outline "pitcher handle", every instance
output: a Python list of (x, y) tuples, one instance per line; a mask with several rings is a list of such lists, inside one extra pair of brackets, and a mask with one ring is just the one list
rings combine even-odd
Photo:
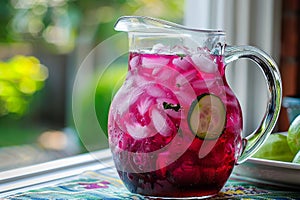
[(242, 139), (244, 142), (243, 151), (237, 161), (237, 165), (243, 162), (255, 153), (258, 149), (266, 140), (271, 133), (275, 125), (278, 118), (281, 105), (282, 93), (282, 88), (280, 74), (277, 66), (275, 62), (271, 57), (261, 50), (255, 47), (249, 46), (227, 46), (224, 48), (225, 64), (226, 65), (241, 58), (247, 58), (255, 62), (260, 68), (263, 72), (267, 83), (268, 93), (268, 101), (266, 111), (262, 120), (260, 124), (256, 130), (248, 136)]

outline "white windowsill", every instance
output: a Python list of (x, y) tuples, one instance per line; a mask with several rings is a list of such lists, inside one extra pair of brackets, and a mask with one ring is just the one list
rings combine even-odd
[(107, 168), (113, 166), (113, 162), (111, 157), (111, 153), (109, 149), (105, 149), (96, 152), (84, 154), (66, 158), (48, 162), (21, 168), (0, 172), (0, 198), (3, 197), (20, 192), (47, 186), (59, 183), (66, 179), (73, 177), (80, 174), (85, 171), (93, 170), (97, 170)]

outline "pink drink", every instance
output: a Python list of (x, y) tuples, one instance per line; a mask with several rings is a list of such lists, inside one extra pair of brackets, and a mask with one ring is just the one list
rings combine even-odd
[[(126, 80), (112, 102), (109, 117), (109, 139), (114, 161), (120, 177), (128, 189), (132, 192), (151, 196), (174, 197), (211, 196), (216, 194), (224, 185), (231, 173), (241, 150), (241, 141), (242, 119), (240, 106), (236, 98), (230, 89), (225, 79), (225, 67), (221, 56), (202, 55), (192, 56), (130, 53), (129, 68)], [(212, 97), (222, 108), (221, 110), (201, 111), (200, 122), (194, 126), (194, 118), (198, 118), (193, 109), (202, 109), (202, 102), (209, 102), (203, 97)], [(217, 112), (216, 116), (208, 119), (209, 123), (202, 123), (206, 113), (212, 115)], [(200, 133), (203, 128), (208, 133)], [(213, 132), (214, 136), (209, 136), (208, 132)], [(219, 127), (213, 127), (216, 123)]]

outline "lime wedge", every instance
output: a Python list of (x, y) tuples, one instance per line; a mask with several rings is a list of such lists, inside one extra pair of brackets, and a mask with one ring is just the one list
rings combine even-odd
[(288, 144), (292, 152), (292, 153), (297, 154), (300, 149), (300, 115), (298, 115), (293, 121), (290, 126), (288, 130), (287, 141)]
[(300, 164), (300, 151), (298, 151), (298, 152), (294, 158), (292, 162), (295, 163), (296, 163)]
[(271, 134), (263, 145), (253, 156), (253, 157), (258, 158), (281, 161), (290, 162), (293, 160), (295, 154), (292, 153), (287, 142), (287, 136), (280, 134)]

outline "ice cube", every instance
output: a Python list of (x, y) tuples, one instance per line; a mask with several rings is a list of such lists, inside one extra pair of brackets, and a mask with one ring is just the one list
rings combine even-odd
[(166, 95), (165, 91), (158, 85), (152, 85), (148, 87), (147, 88), (147, 92), (150, 96), (155, 97), (165, 97)]
[(142, 139), (149, 137), (151, 137), (155, 135), (156, 133), (152, 128), (147, 125), (143, 126), (138, 123), (130, 124), (125, 122), (127, 131), (133, 138), (137, 140)]
[(156, 44), (152, 47), (152, 49), (150, 53), (168, 53), (170, 51), (170, 47), (168, 46), (166, 46), (160, 43)]
[(171, 50), (172, 53), (176, 54), (180, 55), (178, 54), (182, 55), (186, 55), (190, 54), (190, 50), (186, 47), (177, 45), (175, 45)]
[(160, 67), (160, 68), (167, 65), (169, 61), (169, 59), (168, 58), (158, 57), (143, 57), (142, 60), (142, 67), (147, 68), (154, 69), (152, 68)]
[(172, 64), (183, 70), (188, 70), (193, 68), (193, 67), (190, 62), (186, 61), (188, 60), (183, 57), (180, 57), (178, 58), (173, 59)]
[(129, 107), (137, 101), (141, 94), (145, 93), (144, 92), (143, 90), (139, 88), (135, 88), (132, 92), (128, 93), (124, 92), (120, 93), (117, 94), (118, 103), (119, 104), (115, 105), (118, 113), (120, 113), (122, 115), (129, 110)]
[(132, 58), (131, 59), (129, 63), (130, 68), (133, 70), (133, 69), (137, 69), (138, 68), (139, 60), (140, 62), (140, 57), (138, 56), (136, 56)]
[(140, 114), (140, 115), (144, 115), (154, 103), (154, 100), (152, 98), (144, 97), (146, 98), (142, 98), (138, 104), (137, 107)]
[(190, 70), (181, 74), (176, 77), (176, 84), (179, 86), (181, 86), (185, 84), (191, 84), (191, 81), (195, 79), (197, 80), (197, 70), (193, 69), (194, 70)]
[(192, 87), (196, 89), (204, 90), (210, 88), (214, 86), (216, 80), (214, 79), (209, 79), (205, 80), (201, 79), (203, 80), (197, 80), (192, 82)]
[(191, 58), (192, 61), (200, 71), (207, 73), (215, 73), (217, 70), (217, 64), (208, 56), (206, 56), (202, 54), (195, 54), (197, 55), (193, 55)]
[(152, 108), (151, 116), (153, 123), (154, 126), (158, 133), (159, 132), (162, 136), (166, 137), (170, 136), (175, 128), (174, 124), (172, 122), (167, 115), (163, 112), (159, 111), (159, 110), (154, 108), (153, 110)]

